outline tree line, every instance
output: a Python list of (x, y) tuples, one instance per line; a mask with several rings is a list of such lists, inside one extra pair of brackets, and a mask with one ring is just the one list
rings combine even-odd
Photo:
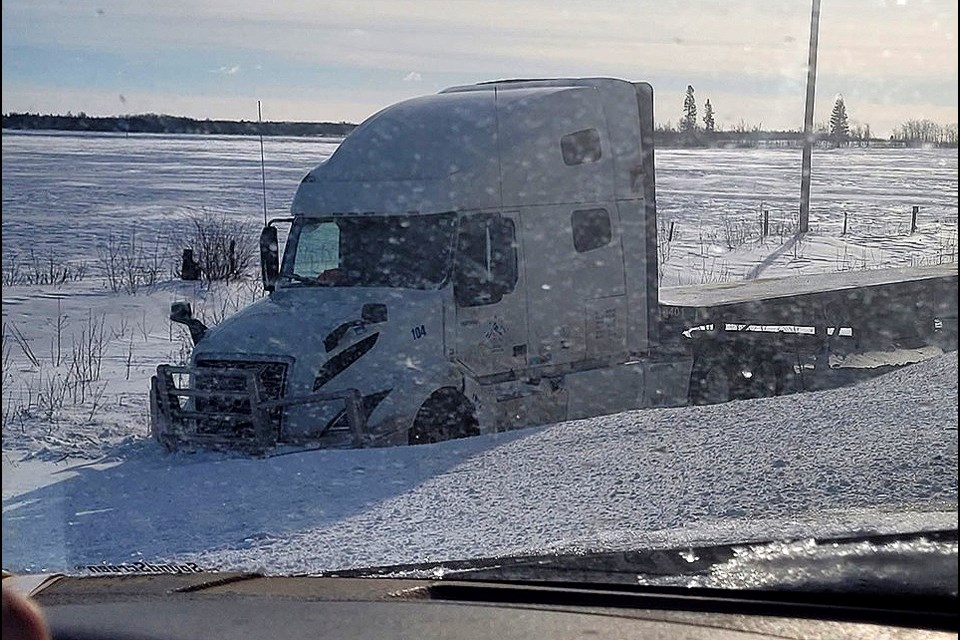
[(268, 122), (216, 120), (201, 120), (185, 117), (160, 114), (144, 114), (109, 117), (89, 116), (83, 113), (73, 114), (69, 112), (65, 115), (44, 115), (33, 113), (11, 113), (2, 115), (2, 129), (31, 130), (59, 130), (85, 132), (207, 134), (228, 135), (309, 136), (343, 137), (355, 128), (355, 124), (344, 122)]
[[(804, 136), (800, 130), (764, 130), (761, 124), (749, 126), (742, 121), (727, 130), (723, 130), (716, 123), (716, 115), (709, 97), (704, 103), (702, 122), (698, 117), (698, 110), (694, 86), (688, 85), (683, 103), (682, 114), (675, 128), (670, 122), (657, 125), (655, 137), (662, 146), (698, 146), (729, 145), (752, 146), (765, 143), (775, 143), (788, 145), (802, 144)], [(829, 121), (815, 125), (814, 136), (817, 144), (837, 147), (846, 146), (862, 146), (879, 143), (898, 146), (931, 146), (956, 148), (958, 144), (958, 131), (956, 123), (943, 125), (927, 119), (908, 120), (897, 126), (887, 139), (874, 136), (869, 124), (851, 124), (843, 96), (839, 94), (835, 99)]]
[[(2, 115), (2, 128), (19, 130), (58, 130), (88, 132), (141, 133), (343, 137), (354, 129), (356, 124), (345, 122), (265, 122), (198, 119), (160, 114), (145, 114), (103, 117), (68, 113), (64, 115), (45, 115), (34, 113), (11, 113)], [(675, 128), (670, 121), (656, 126), (654, 137), (655, 145), (662, 147), (742, 146), (773, 145), (793, 146), (804, 143), (801, 130), (765, 130), (761, 124), (747, 125), (743, 120), (725, 129), (716, 123), (717, 117), (710, 99), (706, 98), (700, 117), (694, 87), (688, 84), (680, 120)], [(828, 122), (817, 124), (814, 134), (818, 144), (836, 146), (862, 146), (880, 143), (899, 146), (919, 146), (958, 147), (957, 123), (942, 125), (927, 119), (908, 120), (899, 125), (888, 139), (874, 137), (869, 124), (850, 124), (843, 96), (837, 96)]]

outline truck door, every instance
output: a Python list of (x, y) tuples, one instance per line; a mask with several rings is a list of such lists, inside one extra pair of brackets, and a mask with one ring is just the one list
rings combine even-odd
[(520, 248), (517, 240), (518, 214), (478, 213), (465, 215), (460, 221), (454, 274), (455, 322), (456, 327), (455, 348), (457, 360), (478, 377), (501, 373), (524, 367), (526, 363), (526, 326), (523, 278), (520, 267)]
[(524, 254), (524, 270), (527, 282), (529, 345), (531, 364), (559, 365), (624, 353), (626, 345), (626, 304), (622, 245), (618, 211), (613, 202), (580, 204), (525, 207), (522, 213)]

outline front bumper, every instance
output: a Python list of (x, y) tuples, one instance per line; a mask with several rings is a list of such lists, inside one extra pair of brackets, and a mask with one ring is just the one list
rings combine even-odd
[(361, 393), (357, 388), (274, 399), (267, 395), (255, 370), (242, 367), (191, 367), (160, 365), (151, 380), (150, 403), (151, 436), (171, 451), (192, 446), (207, 448), (237, 449), (260, 455), (284, 442), (280, 426), (282, 414), (288, 407), (326, 403), (340, 403), (349, 433), (350, 446), (358, 448), (374, 444), (374, 437), (369, 432)]

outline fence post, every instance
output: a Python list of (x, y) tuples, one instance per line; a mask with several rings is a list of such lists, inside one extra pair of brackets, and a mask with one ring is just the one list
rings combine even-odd
[(848, 214), (845, 210), (844, 214), (842, 236), (844, 236), (847, 234), (848, 226)]
[(675, 221), (671, 221), (669, 229), (668, 242), (672, 242), (673, 241), (674, 233), (674, 229)]
[(914, 205), (912, 208), (911, 227), (911, 234), (915, 233), (917, 229), (917, 219), (919, 210), (919, 206)]
[(769, 234), (769, 210), (764, 208), (763, 213), (763, 234), (762, 232), (763, 237), (767, 237)]

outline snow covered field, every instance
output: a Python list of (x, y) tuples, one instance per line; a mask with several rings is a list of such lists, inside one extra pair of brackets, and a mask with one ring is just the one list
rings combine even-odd
[[(764, 278), (812, 270), (832, 271), (957, 260), (958, 156), (955, 149), (863, 149), (817, 150), (813, 163), (811, 233), (798, 245), (791, 244), (799, 198), (800, 149), (660, 150), (656, 152), (658, 206), (665, 286), (734, 279), (750, 275), (762, 261)], [(31, 249), (39, 256), (95, 265), (97, 253), (111, 235), (124, 239), (134, 233), (145, 245), (173, 234), (185, 224), (184, 215), (198, 210), (225, 215), (258, 231), (263, 218), (258, 138), (247, 137), (24, 133), (3, 132), (3, 265), (18, 257), (23, 262)], [(306, 138), (265, 138), (267, 204), (269, 217), (287, 215), (299, 179), (336, 149), (337, 141)], [(920, 206), (917, 234), (910, 234), (911, 207)], [(760, 238), (762, 211), (769, 211), (769, 236)], [(848, 233), (841, 236), (846, 212)]]
[[(222, 214), (257, 231), (262, 221), (258, 140), (254, 138), (3, 133), (3, 551), (5, 568), (69, 570), (101, 562), (194, 561), (205, 567), (297, 572), (362, 565), (566, 548), (625, 546), (957, 525), (957, 358), (955, 352), (849, 389), (711, 407), (644, 411), (417, 448), (304, 452), (257, 461), (218, 454), (168, 455), (147, 440), (147, 381), (158, 363), (184, 361), (191, 345), (184, 331), (166, 320), (170, 302), (186, 298), (211, 323), (259, 296), (255, 283), (208, 286), (174, 280), (175, 236), (193, 211)], [(957, 155), (955, 151), (846, 149), (815, 153), (811, 233), (796, 243), (791, 225), (798, 199), (799, 150), (663, 150), (656, 152), (663, 286), (957, 261)], [(335, 141), (266, 138), (268, 215), (284, 216), (300, 177), (335, 149)], [(162, 253), (162, 278), (132, 295), (107, 289), (97, 263), (109, 238), (133, 237)], [(49, 259), (72, 268), (67, 282), (26, 284), (12, 273), (39, 275)], [(770, 236), (759, 238), (762, 210), (769, 210)], [(912, 206), (920, 206), (917, 233), (909, 233)], [(85, 382), (68, 384), (82, 368)]]

